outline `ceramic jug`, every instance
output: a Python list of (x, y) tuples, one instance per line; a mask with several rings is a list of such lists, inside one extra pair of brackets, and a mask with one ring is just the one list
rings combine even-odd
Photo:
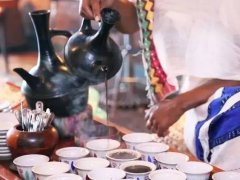
[(120, 50), (116, 43), (109, 37), (109, 33), (111, 29), (114, 25), (120, 18), (119, 13), (115, 10), (106, 8), (101, 11), (101, 25), (99, 29), (96, 33), (92, 34), (93, 32), (89, 25), (87, 27), (89, 28), (84, 28), (84, 32), (82, 29), (71, 37), (67, 43), (65, 47), (65, 59), (68, 66), (72, 72), (80, 77), (86, 78), (89, 82), (89, 84), (97, 84), (103, 82), (108, 79), (112, 78), (119, 70), (122, 64), (122, 58)]
[(69, 39), (66, 44), (65, 49), (65, 59), (68, 58), (72, 58), (68, 56), (71, 55), (77, 49), (80, 44), (84, 44), (88, 42), (88, 40), (86, 39), (90, 38), (88, 37), (96, 33), (96, 30), (93, 29), (91, 25), (91, 21), (88, 19), (83, 18), (81, 25), (78, 31), (73, 34)]
[(68, 37), (72, 34), (66, 31), (54, 30), (49, 30), (49, 21), (50, 11), (44, 10), (40, 10), (29, 13), (34, 27), (37, 39), (38, 49), (38, 57), (37, 64), (28, 72), (21, 68), (15, 68), (14, 71), (18, 73), (25, 81), (23, 81), (21, 88), (22, 93), (24, 94), (28, 103), (31, 108), (35, 108), (36, 101), (42, 101), (45, 108), (50, 108), (54, 113), (57, 117), (64, 117), (76, 114), (82, 111), (86, 108), (88, 96), (88, 85), (85, 80), (85, 79), (78, 77), (71, 72), (68, 67), (63, 60), (55, 52), (51, 40), (52, 37), (56, 35), (63, 35)]

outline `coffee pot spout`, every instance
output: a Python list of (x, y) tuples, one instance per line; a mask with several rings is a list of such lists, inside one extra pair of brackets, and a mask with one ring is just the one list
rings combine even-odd
[(41, 80), (37, 77), (32, 75), (25, 70), (26, 69), (20, 68), (16, 68), (12, 70), (18, 74), (18, 75), (22, 77), (22, 79), (24, 79), (29, 86), (33, 89), (34, 89), (39, 85), (40, 81)]

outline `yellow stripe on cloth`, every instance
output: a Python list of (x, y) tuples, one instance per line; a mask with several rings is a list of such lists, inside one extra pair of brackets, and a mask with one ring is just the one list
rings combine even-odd
[(154, 4), (152, 3), (154, 2), (148, 1), (147, 1), (145, 5), (145, 7), (144, 7), (147, 12), (146, 18), (149, 22), (148, 29), (151, 30), (153, 29), (153, 20), (154, 14), (152, 10)]

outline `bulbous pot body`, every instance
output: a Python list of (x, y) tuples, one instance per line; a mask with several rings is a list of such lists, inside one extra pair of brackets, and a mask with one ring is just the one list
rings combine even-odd
[(65, 59), (71, 59), (71, 54), (79, 48), (78, 46), (81, 44), (83, 44), (87, 43), (90, 36), (94, 35), (97, 31), (93, 29), (91, 25), (91, 21), (88, 19), (83, 18), (81, 25), (78, 31), (73, 34), (68, 40), (65, 46), (65, 50), (64, 48), (65, 54)]
[(60, 97), (51, 97), (47, 98), (32, 96), (25, 95), (25, 97), (28, 103), (28, 105), (34, 109), (37, 101), (42, 101), (44, 105), (44, 107), (49, 108), (56, 116), (57, 117), (68, 117), (79, 113), (80, 112), (84, 111), (85, 107), (87, 106), (88, 98), (88, 88), (86, 87), (87, 88), (82, 88), (76, 89), (65, 95)]
[(20, 125), (17, 125), (13, 127), (7, 132), (7, 138), (6, 136), (8, 146), (13, 158), (23, 155), (30, 154), (41, 154), (49, 156), (51, 156), (55, 147), (58, 142), (59, 138), (57, 130), (52, 126), (49, 127), (43, 131), (39, 132), (31, 132), (23, 131)]
[(108, 79), (112, 78), (119, 70), (122, 64), (122, 59), (121, 52), (117, 44), (109, 37), (109, 33), (114, 24), (118, 21), (120, 17), (118, 12), (111, 9), (106, 8), (101, 11), (102, 20), (100, 28), (97, 32), (92, 35), (92, 33), (81, 33), (77, 32), (71, 37), (66, 45), (64, 53), (66, 62), (73, 73), (88, 80), (90, 84), (98, 84), (103, 82)]

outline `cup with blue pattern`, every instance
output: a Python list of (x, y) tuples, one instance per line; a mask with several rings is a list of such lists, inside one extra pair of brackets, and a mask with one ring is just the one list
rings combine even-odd
[(129, 133), (123, 136), (122, 138), (124, 141), (126, 145), (127, 149), (129, 149), (136, 150), (136, 146), (139, 144), (143, 143), (152, 142), (155, 138), (156, 137), (152, 134), (139, 132), (132, 132), (134, 133)]
[(149, 174), (149, 179), (152, 180), (186, 180), (187, 178), (186, 174), (184, 174), (184, 173), (177, 170), (167, 169), (162, 169), (154, 171)]
[(158, 167), (161, 169), (171, 169), (175, 170), (177, 165), (181, 163), (187, 162), (189, 159), (189, 157), (185, 154), (177, 152), (163, 152), (161, 153), (160, 153), (156, 155), (155, 154), (155, 158), (158, 164)]
[(156, 165), (152, 163), (140, 160), (135, 160), (137, 161), (133, 161), (125, 162), (120, 165), (120, 169), (121, 169), (126, 172), (126, 178), (128, 179), (132, 179), (130, 178), (137, 180), (149, 180), (149, 178), (148, 177), (151, 172), (156, 170)]
[(141, 153), (137, 151), (129, 149), (118, 149), (114, 150), (107, 152), (106, 157), (110, 162), (110, 164), (112, 168), (119, 168), (122, 163), (130, 161), (139, 160), (140, 160), (141, 156)]
[(88, 149), (81, 147), (67, 147), (59, 149), (56, 152), (57, 157), (58, 155), (59, 161), (64, 162), (70, 165), (71, 169), (70, 168), (71, 173), (75, 173), (73, 174), (77, 173), (75, 172), (75, 168), (73, 164), (74, 162), (75, 161), (81, 158), (83, 158), (89, 155), (90, 151)]
[(91, 171), (95, 169), (99, 169), (108, 167), (110, 164), (110, 163), (107, 159), (92, 157), (85, 157), (87, 158), (82, 158), (77, 160), (74, 162), (74, 166), (76, 169), (77, 174), (80, 175), (83, 179), (84, 180), (88, 180), (87, 178), (87, 174)]
[(90, 155), (91, 157), (106, 158), (106, 153), (109, 151), (114, 150), (119, 148), (121, 144), (120, 143), (119, 141), (112, 139), (100, 138), (102, 139), (96, 139), (90, 140), (86, 143), (85, 147), (90, 151)]
[(23, 155), (16, 158), (15, 158), (13, 162), (14, 164), (17, 168), (17, 170), (21, 178), (25, 180), (35, 180), (34, 174), (32, 172), (32, 167), (39, 164), (44, 163), (49, 161), (49, 157), (45, 156), (46, 155), (36, 154), (29, 154), (27, 155)]
[(169, 146), (167, 144), (163, 143), (151, 142), (147, 142), (149, 143), (142, 143), (136, 146), (136, 150), (140, 152), (142, 155), (142, 160), (150, 162), (154, 164), (158, 167), (157, 164), (158, 166), (157, 160), (156, 162), (155, 155), (156, 155), (160, 153), (165, 152), (169, 150)]

